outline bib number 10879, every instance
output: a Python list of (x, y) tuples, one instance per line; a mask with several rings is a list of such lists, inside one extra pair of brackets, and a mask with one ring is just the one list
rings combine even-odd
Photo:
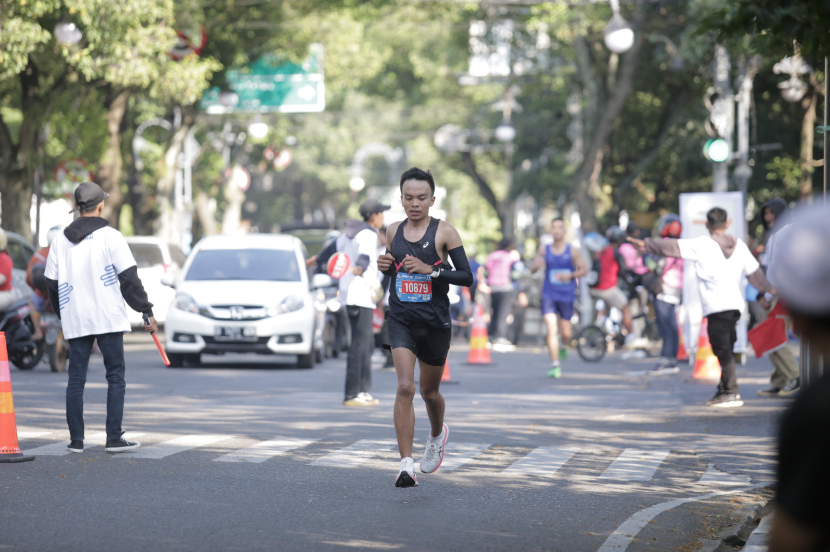
[(429, 302), (432, 298), (432, 280), (430, 275), (398, 273), (396, 287), (397, 294), (399, 299), (404, 302)]

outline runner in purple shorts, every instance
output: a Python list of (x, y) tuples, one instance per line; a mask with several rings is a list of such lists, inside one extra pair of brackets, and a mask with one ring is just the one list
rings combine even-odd
[(545, 275), (542, 293), (542, 311), (547, 328), (547, 342), (553, 368), (548, 372), (548, 377), (561, 378), (560, 356), (563, 361), (567, 353), (567, 346), (572, 340), (572, 327), (571, 323), (576, 295), (576, 279), (587, 274), (588, 268), (579, 250), (574, 248), (565, 239), (566, 230), (563, 218), (557, 218), (552, 222), (551, 233), (554, 239), (553, 245), (540, 245), (532, 266), (534, 272), (545, 267)]

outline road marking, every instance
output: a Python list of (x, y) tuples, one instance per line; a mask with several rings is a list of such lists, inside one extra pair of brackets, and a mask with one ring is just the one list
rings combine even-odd
[(732, 474), (716, 469), (713, 463), (709, 465), (707, 470), (698, 482), (702, 484), (717, 485), (746, 485), (750, 483), (750, 476)]
[(391, 452), (397, 449), (397, 443), (394, 441), (370, 440), (360, 440), (348, 446), (328, 454), (310, 463), (310, 465), (316, 466), (353, 468), (365, 463), (372, 459), (380, 453)]
[(171, 455), (192, 449), (207, 446), (233, 437), (229, 435), (187, 435), (179, 437), (160, 443), (137, 449), (133, 451), (121, 453), (118, 457), (132, 459), (140, 458), (153, 459), (161, 459)]
[(640, 531), (653, 519), (661, 513), (686, 503), (699, 501), (718, 496), (737, 494), (761, 487), (769, 486), (769, 483), (752, 485), (738, 490), (713, 492), (708, 494), (685, 498), (677, 499), (661, 503), (639, 511), (634, 514), (619, 526), (608, 538), (597, 552), (624, 552)]
[(600, 477), (602, 479), (609, 479), (627, 481), (650, 481), (658, 468), (670, 452), (666, 450), (649, 451), (630, 449), (625, 449), (621, 455), (612, 463)]
[(50, 435), (53, 431), (34, 431), (18, 430), (17, 434), (18, 440), (30, 439), (34, 439), (45, 436)]
[[(62, 456), (71, 453), (67, 448), (68, 439), (60, 442), (42, 446), (23, 451), (24, 454), (30, 454), (48, 456)], [(106, 432), (99, 432), (91, 435), (84, 440), (85, 449), (97, 446), (103, 446), (106, 442)]]
[(449, 446), (446, 448), (444, 458), (438, 471), (452, 471), (469, 462), (482, 454), (485, 450), (491, 446), (490, 444), (460, 443), (454, 443), (450, 442)]
[(215, 461), (228, 462), (244, 462), (261, 463), (270, 458), (282, 455), (289, 451), (310, 445), (318, 440), (306, 440), (281, 438), (271, 440), (263, 441), (250, 446), (216, 458)]
[(774, 514), (771, 513), (763, 517), (758, 526), (750, 535), (742, 551), (743, 552), (768, 552), (768, 546), (769, 534), (771, 527), (771, 525)]
[(539, 447), (532, 451), (527, 455), (512, 464), (500, 473), (509, 476), (534, 475), (551, 476), (573, 457), (581, 449), (576, 447)]

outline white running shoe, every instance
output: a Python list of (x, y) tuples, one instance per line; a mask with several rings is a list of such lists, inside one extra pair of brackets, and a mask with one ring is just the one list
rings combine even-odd
[(362, 392), (357, 395), (357, 399), (361, 400), (368, 406), (374, 406), (379, 405), (379, 400), (375, 398), (367, 392)]
[(433, 442), (431, 434), (427, 442), (424, 454), (420, 462), (420, 470), (424, 473), (433, 473), (439, 468), (443, 461), (445, 447), (449, 432), (447, 424), (443, 424), (442, 434)]
[(414, 468), (414, 461), (412, 458), (408, 457), (401, 460), (400, 470), (395, 479), (395, 487), (402, 488), (415, 487), (419, 486)]

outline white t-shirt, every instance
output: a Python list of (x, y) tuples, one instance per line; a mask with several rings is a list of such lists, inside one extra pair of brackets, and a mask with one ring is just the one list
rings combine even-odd
[(743, 277), (757, 271), (760, 266), (743, 241), (738, 239), (732, 255), (727, 259), (718, 243), (708, 236), (703, 236), (698, 238), (677, 240), (682, 258), (692, 261), (698, 278), (698, 284), (704, 316), (714, 313), (732, 310), (744, 311), (745, 304), (741, 286)]
[(369, 264), (362, 277), (358, 277), (350, 270), (339, 279), (339, 287), (341, 304), (364, 307), (372, 309), (376, 308), (376, 304), (371, 301), (371, 291), (368, 281), (371, 279), (378, 280), (380, 276), (377, 268), (378, 248), (378, 233), (373, 229), (367, 228), (360, 231), (350, 240), (344, 233), (339, 237), (338, 250), (344, 252), (350, 259), (350, 269), (355, 266), (357, 259), (364, 254), (369, 257)]
[(91, 335), (130, 331), (130, 325), (118, 278), (119, 273), (137, 264), (123, 235), (112, 227), (103, 227), (91, 233), (77, 244), (70, 242), (62, 232), (53, 239), (46, 264), (45, 277), (58, 281), (58, 287), (61, 319), (64, 336), (69, 339)]

